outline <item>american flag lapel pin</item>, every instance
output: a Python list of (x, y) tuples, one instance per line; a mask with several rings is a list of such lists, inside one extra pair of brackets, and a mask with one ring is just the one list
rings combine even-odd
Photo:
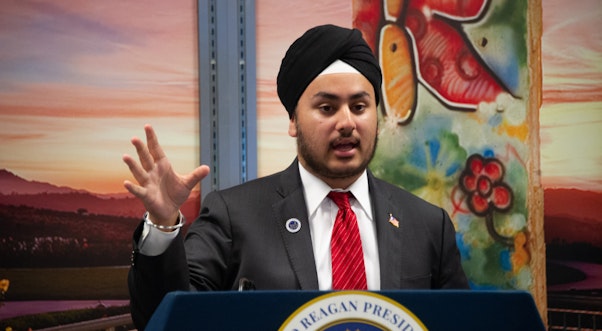
[(388, 222), (397, 228), (399, 228), (399, 222), (390, 212), (389, 214), (389, 218)]

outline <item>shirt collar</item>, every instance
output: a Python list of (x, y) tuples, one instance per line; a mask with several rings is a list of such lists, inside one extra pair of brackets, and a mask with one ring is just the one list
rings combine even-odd
[[(304, 191), (308, 214), (310, 218), (316, 211), (331, 190), (330, 186), (314, 175), (307, 170), (299, 163), (299, 169)], [(346, 190), (351, 192), (369, 219), (372, 220), (372, 213), (368, 185), (367, 172), (365, 169), (361, 176)]]

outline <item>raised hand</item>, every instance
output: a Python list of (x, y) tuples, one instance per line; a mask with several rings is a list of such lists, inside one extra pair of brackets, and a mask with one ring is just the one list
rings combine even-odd
[(146, 135), (146, 145), (137, 137), (132, 138), (131, 142), (136, 148), (140, 163), (136, 162), (131, 156), (124, 154), (123, 159), (138, 183), (137, 185), (128, 180), (124, 180), (124, 187), (135, 196), (141, 200), (149, 213), (149, 217), (155, 224), (168, 226), (176, 223), (179, 209), (189, 196), (192, 190), (209, 172), (209, 166), (201, 165), (186, 175), (180, 175), (173, 170), (172, 166), (160, 145), (153, 128), (147, 124), (144, 128)]

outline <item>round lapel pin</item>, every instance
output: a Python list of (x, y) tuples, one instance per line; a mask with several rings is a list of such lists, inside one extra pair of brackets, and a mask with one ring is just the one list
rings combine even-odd
[(286, 221), (286, 229), (291, 233), (295, 233), (299, 231), (301, 227), (301, 223), (298, 219), (294, 218), (291, 218)]

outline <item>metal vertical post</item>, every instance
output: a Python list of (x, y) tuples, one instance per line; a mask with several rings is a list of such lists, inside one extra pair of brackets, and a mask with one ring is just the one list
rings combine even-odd
[(209, 165), (211, 169), (210, 177), (202, 181), (201, 188), (203, 197), (211, 191), (226, 188), (257, 177), (256, 110), (255, 12), (253, 0), (198, 0), (199, 57), (200, 135), (201, 163)]

